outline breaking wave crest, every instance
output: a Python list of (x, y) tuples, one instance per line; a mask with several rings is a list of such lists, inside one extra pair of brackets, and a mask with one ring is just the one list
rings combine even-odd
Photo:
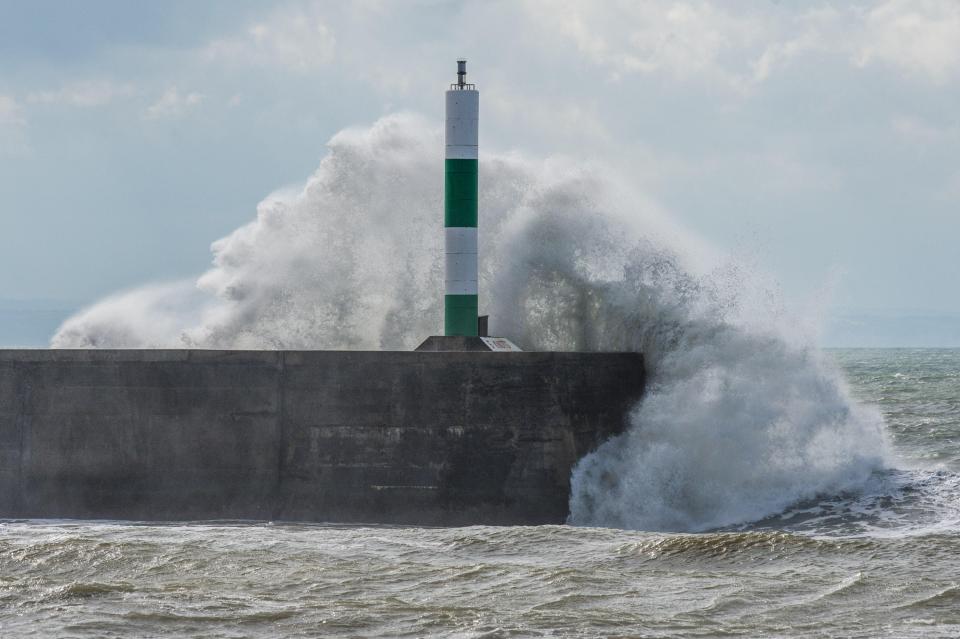
[[(734, 260), (721, 261), (711, 249), (679, 228), (629, 184), (605, 168), (576, 165), (562, 158), (536, 162), (517, 155), (484, 155), (481, 178), (481, 312), (490, 314), (490, 330), (532, 350), (642, 351), (652, 377), (646, 398), (629, 414), (629, 429), (580, 461), (573, 474), (570, 523), (656, 530), (699, 530), (758, 519), (820, 494), (854, 490), (885, 464), (888, 447), (880, 414), (853, 401), (839, 372), (823, 359), (808, 333), (790, 325), (758, 271)], [(440, 131), (414, 115), (393, 115), (367, 128), (348, 129), (333, 137), (316, 173), (298, 191), (273, 194), (258, 205), (256, 220), (213, 244), (214, 266), (195, 281), (151, 286), (107, 298), (66, 321), (50, 342), (55, 347), (411, 349), (441, 326), (442, 263)]]

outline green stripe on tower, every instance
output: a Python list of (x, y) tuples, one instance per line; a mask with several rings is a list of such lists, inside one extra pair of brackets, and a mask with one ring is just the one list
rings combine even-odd
[(477, 195), (478, 191), (478, 161), (474, 159), (445, 159), (445, 227), (477, 227), (478, 213)]
[[(445, 228), (476, 228), (478, 220), (478, 161), (474, 159), (445, 159)], [(444, 319), (444, 335), (478, 336), (478, 295), (446, 294), (445, 298)]]
[(478, 295), (445, 295), (444, 321), (445, 335), (450, 336), (478, 336)]

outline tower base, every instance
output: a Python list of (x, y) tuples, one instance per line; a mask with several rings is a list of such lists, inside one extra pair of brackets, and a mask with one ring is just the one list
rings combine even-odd
[(414, 351), (451, 352), (521, 352), (519, 348), (508, 339), (499, 337), (453, 336), (430, 336)]

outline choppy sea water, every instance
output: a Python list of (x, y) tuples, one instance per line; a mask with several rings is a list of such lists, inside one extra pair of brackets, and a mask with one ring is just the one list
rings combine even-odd
[(382, 636), (787, 637), (960, 637), (960, 350), (833, 350), (859, 398), (882, 409), (899, 459), (892, 469), (877, 473), (864, 489), (852, 494), (826, 495), (762, 520), (702, 534), (655, 533), (569, 526), (440, 529), (232, 523), (173, 525), (61, 521), (0, 521), (0, 637), (120, 637), (139, 636), (256, 637)]

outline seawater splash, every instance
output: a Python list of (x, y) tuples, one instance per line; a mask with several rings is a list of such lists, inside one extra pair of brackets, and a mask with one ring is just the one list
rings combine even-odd
[[(333, 137), (317, 171), (300, 190), (287, 189), (269, 196), (258, 205), (256, 219), (213, 244), (214, 266), (195, 281), (151, 286), (112, 296), (66, 320), (52, 339), (52, 347), (145, 347), (410, 349), (442, 327), (442, 188), (442, 131), (411, 114), (383, 118), (368, 128), (347, 129)], [(618, 192), (594, 170), (580, 168), (561, 160), (533, 162), (514, 155), (484, 155), (481, 195), (482, 303), (491, 315), (492, 329), (537, 347), (584, 348), (625, 345), (621, 331), (596, 328), (589, 302), (619, 273), (641, 235), (632, 226), (657, 235), (660, 247), (690, 241), (650, 204), (624, 215), (614, 200), (638, 203), (640, 195)], [(654, 242), (650, 242), (644, 259), (669, 261), (664, 248), (653, 258)], [(594, 344), (583, 325), (590, 319), (592, 334), (607, 336)], [(537, 326), (549, 318), (551, 327)]]
[(762, 337), (731, 328), (718, 329), (709, 341), (685, 344), (666, 354), (659, 363), (659, 373), (652, 389), (630, 417), (631, 428), (582, 460), (574, 470), (570, 521), (649, 530), (702, 530), (760, 519), (806, 499), (860, 489), (886, 461), (886, 441), (882, 419), (876, 411), (853, 402), (841, 377), (812, 349), (797, 349), (774, 337)]
[[(630, 429), (579, 462), (572, 479), (571, 523), (657, 530), (698, 530), (762, 518), (815, 495), (855, 489), (885, 462), (886, 442), (881, 417), (850, 399), (844, 382), (805, 334), (789, 328), (752, 270), (732, 262), (724, 267), (707, 247), (672, 224), (652, 203), (610, 172), (555, 159), (537, 163), (515, 155), (486, 155), (481, 176), (481, 311), (491, 314), (491, 330), (535, 350), (643, 351), (653, 380), (647, 396), (630, 416)], [(301, 191), (273, 194), (258, 205), (256, 220), (213, 244), (214, 266), (195, 281), (147, 287), (108, 298), (67, 320), (51, 341), (53, 347), (137, 347), (410, 349), (441, 326), (442, 275), (440, 131), (415, 115), (394, 115), (365, 128), (346, 129), (330, 141), (328, 154)]]

